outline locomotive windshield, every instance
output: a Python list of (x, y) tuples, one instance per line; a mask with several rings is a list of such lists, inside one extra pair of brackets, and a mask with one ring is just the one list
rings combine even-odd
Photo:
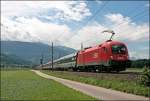
[(126, 52), (126, 47), (123, 45), (113, 45), (112, 48), (112, 53), (115, 54), (125, 54)]

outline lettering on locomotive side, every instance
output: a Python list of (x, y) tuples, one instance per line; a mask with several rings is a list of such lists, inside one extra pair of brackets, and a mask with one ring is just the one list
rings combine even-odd
[(98, 53), (94, 53), (93, 56), (93, 58), (98, 58)]

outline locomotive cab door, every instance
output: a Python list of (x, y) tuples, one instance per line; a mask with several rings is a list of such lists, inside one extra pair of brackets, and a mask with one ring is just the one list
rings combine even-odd
[(108, 57), (109, 53), (108, 55), (108, 49), (106, 47), (102, 47), (101, 50), (100, 54), (102, 65), (106, 66), (110, 65), (108, 63), (109, 55)]

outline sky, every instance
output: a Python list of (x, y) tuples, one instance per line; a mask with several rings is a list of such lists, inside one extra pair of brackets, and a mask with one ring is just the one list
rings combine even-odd
[(51, 44), (52, 40), (54, 43), (54, 45), (60, 45), (70, 47), (79, 50), (81, 46), (81, 43), (83, 43), (83, 47), (95, 46), (109, 39), (112, 34), (106, 33), (101, 32), (108, 29), (112, 30), (116, 33), (113, 39), (119, 41), (123, 42), (127, 45), (129, 52), (130, 57), (139, 58), (149, 58), (149, 1), (102, 1), (96, 0), (90, 1), (86, 1), (81, 1), (1, 1), (1, 40), (19, 41), (30, 42), (39, 42), (47, 44)]

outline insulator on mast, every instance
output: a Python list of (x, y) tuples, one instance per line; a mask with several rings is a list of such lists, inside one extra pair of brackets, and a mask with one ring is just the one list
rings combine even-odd
[(83, 43), (81, 43), (81, 52), (83, 49)]

